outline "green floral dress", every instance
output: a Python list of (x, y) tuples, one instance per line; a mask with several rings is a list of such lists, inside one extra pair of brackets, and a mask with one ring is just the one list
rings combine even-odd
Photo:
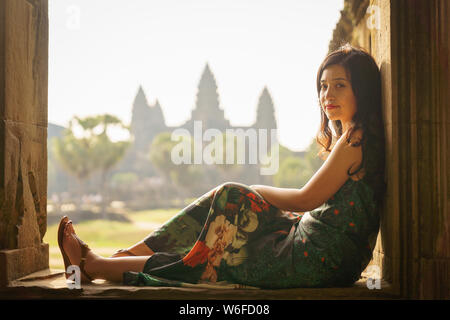
[(149, 286), (213, 286), (239, 288), (283, 288), (349, 286), (359, 279), (361, 273), (370, 261), (379, 227), (379, 219), (371, 188), (363, 179), (356, 181), (349, 178), (336, 194), (318, 208), (305, 213), (285, 212), (266, 202), (262, 197), (249, 187), (238, 183), (226, 183), (209, 192), (185, 208), (173, 218), (146, 238), (145, 243), (156, 253), (148, 259), (142, 272), (125, 272), (123, 278), (126, 285)]

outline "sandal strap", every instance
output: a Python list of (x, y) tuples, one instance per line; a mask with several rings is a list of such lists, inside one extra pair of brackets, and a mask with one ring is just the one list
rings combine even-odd
[(79, 266), (80, 270), (83, 274), (89, 281), (93, 281), (93, 279), (85, 272), (84, 267), (86, 260), (87, 253), (91, 250), (90, 249), (87, 244), (82, 241), (75, 233), (74, 235), (79, 242), (80, 243), (81, 251), (81, 258)]

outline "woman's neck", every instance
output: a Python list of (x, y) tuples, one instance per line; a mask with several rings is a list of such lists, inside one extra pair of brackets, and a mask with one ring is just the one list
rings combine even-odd
[(342, 124), (342, 130), (343, 134), (347, 133), (350, 129), (352, 126), (352, 122), (344, 122), (340, 123)]

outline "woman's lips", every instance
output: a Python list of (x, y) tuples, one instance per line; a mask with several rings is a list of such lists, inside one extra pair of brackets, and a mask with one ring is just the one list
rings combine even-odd
[(340, 106), (334, 105), (330, 105), (332, 104), (326, 106), (327, 109), (333, 109), (338, 107)]

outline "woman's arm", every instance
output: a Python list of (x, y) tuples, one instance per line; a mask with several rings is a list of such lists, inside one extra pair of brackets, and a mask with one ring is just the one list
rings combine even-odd
[(327, 159), (320, 168), (308, 182), (307, 184), (300, 189), (286, 188), (281, 188), (259, 185), (250, 186), (268, 202), (282, 210), (298, 212), (303, 212), (313, 210), (321, 205), (338, 191), (341, 186), (346, 182), (349, 177), (346, 171), (350, 168), (356, 168), (362, 162), (362, 151), (361, 146), (354, 147), (347, 144), (343, 135), (336, 143)]
[(300, 212), (308, 211), (301, 204), (305, 202), (301, 200), (301, 189), (287, 188), (281, 188), (263, 185), (252, 185), (251, 188), (261, 195), (266, 201), (278, 208), (289, 211)]

